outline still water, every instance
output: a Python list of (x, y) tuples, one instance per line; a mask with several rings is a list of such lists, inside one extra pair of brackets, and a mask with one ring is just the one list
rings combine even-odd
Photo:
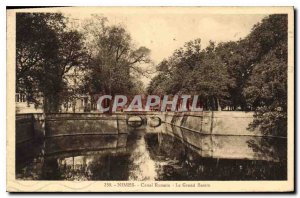
[[(186, 138), (180, 138), (179, 136), (173, 135), (175, 131), (157, 131), (153, 132), (142, 129), (134, 129), (127, 134), (117, 135), (94, 135), (75, 137), (77, 136), (60, 137), (47, 139), (39, 143), (29, 143), (26, 145), (19, 145), (17, 148), (16, 178), (24, 180), (135, 180), (139, 181), (148, 180), (286, 180), (286, 160), (284, 155), (277, 155), (286, 151), (279, 148), (271, 150), (269, 144), (286, 146), (284, 141), (279, 140), (257, 139), (252, 139), (248, 137), (244, 140), (232, 139), (228, 139), (215, 140), (216, 147), (205, 151), (205, 141), (213, 139), (210, 137), (200, 137), (190, 134), (189, 136), (185, 130), (181, 132)], [(235, 146), (242, 147), (241, 144), (245, 147), (235, 150)], [(164, 127), (165, 130), (176, 130), (172, 128)], [(197, 146), (200, 141), (202, 146)], [(186, 140), (189, 138), (194, 140), (192, 141)]]

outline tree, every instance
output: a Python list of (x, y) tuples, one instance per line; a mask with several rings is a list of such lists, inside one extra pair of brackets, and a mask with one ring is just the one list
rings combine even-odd
[[(61, 27), (49, 22), (53, 20), (62, 22), (62, 16), (57, 14), (53, 15), (36, 14), (26, 13), (18, 13), (16, 17), (16, 85), (16, 91), (20, 93), (26, 93), (28, 102), (33, 102), (37, 103), (40, 101), (37, 100), (39, 93), (39, 85), (38, 78), (43, 75), (39, 75), (42, 69), (41, 66), (46, 61), (53, 59), (56, 53), (56, 46), (51, 43), (57, 43), (57, 39), (55, 35), (56, 34), (54, 30), (61, 31)], [(53, 27), (49, 26), (50, 23)]]
[(117, 94), (128, 94), (135, 92), (141, 88), (141, 83), (137, 83), (136, 74), (144, 75), (148, 72), (144, 70), (139, 66), (144, 63), (150, 63), (150, 57), (149, 59), (150, 50), (145, 47), (136, 48), (133, 43), (129, 34), (125, 29), (125, 28), (119, 25), (107, 25), (108, 20), (102, 17), (94, 16), (93, 18), (86, 22), (85, 26), (86, 36), (86, 45), (87, 45), (91, 55), (91, 63), (88, 68), (88, 74), (86, 78), (86, 90), (90, 95), (99, 94), (99, 93), (112, 95)]
[(206, 49), (201, 50), (201, 40), (189, 41), (181, 48), (175, 51), (171, 57), (167, 60), (162, 61), (157, 67), (158, 74), (152, 80), (147, 89), (149, 93), (180, 94), (198, 94), (204, 103), (204, 109), (215, 110), (217, 102), (223, 107), (230, 106), (232, 110), (242, 110), (246, 111), (251, 110), (255, 111), (253, 124), (249, 125), (251, 129), (258, 128), (265, 134), (281, 135), (285, 136), (287, 129), (287, 26), (288, 22), (287, 15), (282, 15), (276, 14), (267, 17), (253, 27), (250, 34), (236, 42), (232, 41), (218, 44), (216, 47), (212, 41)]
[(43, 98), (44, 112), (58, 112), (61, 104), (64, 99), (67, 83), (64, 75), (73, 67), (82, 67), (87, 59), (85, 50), (82, 43), (82, 35), (77, 31), (68, 29), (66, 23), (67, 19), (60, 13), (17, 13), (16, 28), (16, 54), (17, 92), (26, 93), (28, 101), (40, 105), (39, 98)]
[(188, 86), (192, 88), (192, 90), (198, 94), (204, 103), (204, 109), (217, 110), (219, 106), (224, 107), (229, 104), (227, 99), (229, 95), (228, 88), (233, 83), (228, 74), (226, 66), (223, 63), (220, 58), (216, 53), (216, 48), (214, 43), (210, 42), (209, 46), (203, 50), (203, 56), (200, 61), (195, 64), (196, 66), (191, 75), (188, 82)]
[(245, 105), (245, 99), (242, 91), (249, 75), (249, 63), (247, 54), (248, 49), (244, 41), (241, 40), (237, 42), (233, 42), (221, 43), (217, 46), (216, 51), (217, 56), (221, 59), (222, 63), (225, 67), (232, 83), (228, 84), (228, 88), (229, 96), (225, 98), (229, 101), (228, 102), (227, 106), (229, 106), (231, 110), (236, 110), (241, 107), (241, 110), (245, 110), (246, 106)]
[(250, 35), (252, 39), (257, 41), (262, 55), (262, 59), (254, 64), (252, 74), (243, 93), (247, 99), (248, 105), (251, 105), (255, 109), (254, 122), (249, 126), (253, 129), (258, 128), (266, 134), (279, 135), (286, 136), (287, 132), (287, 28), (287, 15), (271, 15), (263, 20), (260, 24), (256, 25)]
[(225, 98), (228, 94), (227, 86), (231, 81), (227, 73), (226, 68), (221, 60), (217, 55), (215, 45), (212, 41), (206, 49), (201, 50), (201, 39), (196, 39), (196, 40), (185, 43), (184, 47), (176, 50), (170, 58), (161, 62), (157, 67), (158, 75), (152, 79), (148, 88), (148, 92), (152, 93), (155, 92), (159, 92), (165, 94), (192, 94), (199, 95), (203, 103), (205, 109), (209, 109), (216, 110), (219, 104), (224, 107), (225, 103)]

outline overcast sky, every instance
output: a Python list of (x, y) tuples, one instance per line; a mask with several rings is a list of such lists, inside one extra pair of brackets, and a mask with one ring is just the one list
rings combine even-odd
[[(151, 9), (141, 11), (141, 9), (131, 10), (105, 10), (98, 8), (87, 9), (83, 10), (73, 9), (66, 9), (60, 10), (65, 15), (82, 21), (92, 16), (90, 14), (96, 14), (104, 16), (108, 18), (110, 24), (123, 24), (132, 37), (133, 42), (138, 46), (145, 46), (151, 50), (151, 57), (155, 64), (157, 64), (162, 60), (171, 56), (175, 49), (177, 49), (183, 46), (185, 42), (198, 38), (201, 38), (202, 42), (202, 48), (206, 47), (210, 40), (218, 42), (235, 41), (245, 37), (251, 30), (253, 26), (267, 16), (266, 14), (239, 14), (233, 13), (217, 14), (193, 12), (173, 12), (169, 13), (162, 11), (151, 12)], [(147, 86), (149, 79), (143, 79), (143, 80)]]
[[(143, 45), (150, 49), (152, 59), (157, 63), (163, 59), (168, 57), (172, 54), (174, 50), (180, 48), (186, 42), (200, 37), (204, 48), (208, 45), (209, 40), (220, 42), (224, 41), (237, 40), (246, 36), (250, 31), (254, 24), (260, 21), (265, 16), (259, 15), (185, 15), (161, 15), (153, 15), (125, 16), (123, 22), (124, 22), (134, 41), (139, 45)], [(118, 20), (115, 16), (116, 20)]]
[[(250, 31), (253, 25), (261, 21), (266, 15), (214, 15), (180, 14), (176, 15), (162, 14), (135, 14), (137, 15), (129, 14), (130, 15), (122, 14), (104, 14), (103, 16), (107, 17), (110, 24), (123, 24), (132, 37), (132, 39), (137, 46), (145, 46), (151, 50), (151, 57), (155, 63), (159, 63), (163, 59), (168, 57), (177, 49), (184, 45), (185, 42), (198, 38), (201, 38), (203, 48), (206, 47), (210, 40), (218, 42), (231, 41), (235, 41), (246, 36)], [(89, 14), (81, 15), (74, 13), (66, 15), (82, 20), (89, 17)]]

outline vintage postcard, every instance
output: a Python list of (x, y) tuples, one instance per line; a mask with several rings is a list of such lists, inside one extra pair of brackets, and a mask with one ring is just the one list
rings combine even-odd
[(294, 192), (294, 7), (54, 7), (17, 9), (7, 7), (7, 191), (12, 192)]

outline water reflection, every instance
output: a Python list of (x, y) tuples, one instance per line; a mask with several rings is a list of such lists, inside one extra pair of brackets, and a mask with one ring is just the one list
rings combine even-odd
[(147, 134), (146, 141), (149, 147), (150, 155), (157, 163), (158, 180), (264, 180), (268, 179), (269, 180), (286, 179), (286, 161), (279, 162), (275, 162), (263, 160), (228, 159), (224, 158), (200, 157), (199, 153), (196, 148), (191, 149), (191, 147), (183, 144), (174, 136), (166, 134)]
[(150, 157), (148, 148), (146, 147), (145, 136), (145, 131), (143, 130), (136, 130), (131, 132), (130, 136), (128, 138), (128, 149), (131, 153), (129, 159), (130, 163), (128, 164), (129, 168), (129, 176), (128, 180), (139, 180), (137, 181), (146, 180), (155, 180), (156, 176), (155, 165), (155, 161)]
[(279, 180), (286, 179), (286, 144), (285, 140), (274, 139), (270, 138), (236, 137), (224, 137), (199, 134), (168, 125), (162, 125), (158, 128), (134, 129), (127, 134), (111, 135), (95, 135), (56, 137), (47, 139), (39, 146), (35, 146), (35, 153), (34, 157), (29, 157), (25, 160), (18, 160), (16, 168), (16, 179), (39, 180), (140, 180)]

